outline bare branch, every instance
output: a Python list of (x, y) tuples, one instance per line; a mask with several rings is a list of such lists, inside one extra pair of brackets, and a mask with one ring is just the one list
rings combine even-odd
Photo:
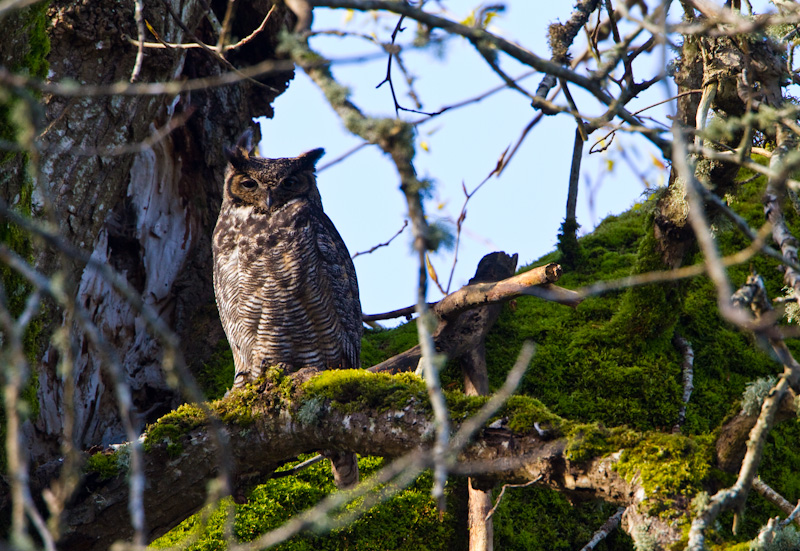
[[(480, 283), (466, 286), (446, 296), (435, 305), (434, 310), (441, 319), (449, 319), (474, 306), (506, 301), (524, 294), (534, 294), (532, 288), (557, 281), (561, 274), (561, 266), (551, 263), (530, 270), (496, 283)], [(576, 294), (572, 299), (575, 303), (569, 305), (576, 305), (580, 301)]]
[(679, 432), (685, 420), (686, 414), (686, 409), (693, 390), (693, 372), (694, 352), (690, 342), (676, 333), (673, 338), (673, 344), (683, 357), (682, 368), (682, 379), (683, 387), (682, 404), (678, 415), (678, 419), (672, 430), (673, 434)]
[(597, 544), (608, 536), (611, 532), (617, 528), (626, 510), (626, 507), (620, 507), (593, 536), (591, 540), (580, 551), (590, 551), (595, 548)]
[[(316, 7), (346, 8), (361, 10), (383, 10), (406, 16), (432, 28), (440, 28), (450, 33), (462, 36), (473, 42), (486, 43), (509, 55), (513, 58), (541, 72), (546, 73), (573, 83), (583, 88), (604, 104), (611, 108), (611, 116), (618, 116), (630, 124), (641, 124), (624, 107), (624, 103), (608, 95), (596, 81), (577, 73), (562, 65), (542, 58), (516, 44), (496, 36), (480, 28), (470, 27), (424, 11), (406, 3), (400, 3), (387, 0), (311, 0), (309, 4)], [(666, 154), (671, 151), (671, 144), (655, 134), (644, 135)]]
[(494, 514), (496, 510), (500, 504), (505, 492), (509, 488), (523, 488), (528, 487), (532, 485), (541, 480), (541, 476), (527, 482), (523, 484), (504, 484), (492, 508), (486, 516), (485, 520), (488, 521)]
[(142, 67), (144, 54), (145, 24), (143, 14), (143, 0), (134, 0), (135, 9), (134, 10), (134, 16), (139, 40), (135, 62), (130, 79), (131, 84), (132, 83), (136, 82), (139, 78)]
[(370, 254), (379, 248), (388, 246), (392, 241), (402, 234), (405, 229), (408, 225), (408, 220), (404, 220), (402, 227), (387, 241), (376, 245), (365, 251), (357, 252), (350, 258), (354, 259), (359, 256), (366, 254)]
[(800, 520), (796, 518), (798, 508), (793, 505), (763, 481), (760, 477), (756, 476), (753, 480), (752, 485), (753, 489), (763, 497), (778, 507), (788, 515), (784, 522), (786, 523), (793, 522), (800, 528)]

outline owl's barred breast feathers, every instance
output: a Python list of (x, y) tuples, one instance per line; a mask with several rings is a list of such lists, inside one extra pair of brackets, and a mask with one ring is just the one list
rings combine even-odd
[(279, 364), (293, 370), (309, 367), (319, 368), (359, 368), (361, 326), (361, 311), (355, 270), (344, 242), (323, 209), (316, 185), (314, 165), (324, 151), (317, 149), (291, 159), (265, 159), (250, 155), (249, 135), (227, 153), (229, 164), (225, 180), (224, 200), (213, 238), (215, 292), (222, 322), (234, 355), (236, 370), (235, 386), (240, 386), (257, 378), (265, 367)]

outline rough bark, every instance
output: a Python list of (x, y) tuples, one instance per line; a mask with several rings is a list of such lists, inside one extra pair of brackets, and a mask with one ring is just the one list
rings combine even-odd
[[(191, 368), (206, 359), (223, 335), (214, 306), (210, 270), (210, 235), (221, 200), (222, 147), (234, 140), (255, 116), (272, 116), (271, 101), (286, 88), (291, 71), (262, 78), (264, 86), (252, 81), (172, 95), (102, 95), (94, 97), (47, 96), (43, 99), (44, 119), (38, 135), (43, 147), (38, 185), (34, 190), (33, 213), (38, 218), (52, 217), (65, 237), (98, 260), (115, 267), (182, 338), (184, 355)], [(132, 390), (136, 423), (142, 427), (179, 403), (180, 393), (168, 383), (161, 367), (162, 348), (157, 339), (146, 331), (141, 316), (93, 270), (85, 269), (83, 262), (48, 248), (37, 250), (37, 267), (47, 275), (61, 272), (101, 333), (120, 352), (124, 374)], [(56, 452), (64, 427), (64, 410), (74, 408), (76, 446), (83, 447), (121, 441), (122, 429), (116, 404), (99, 354), (77, 327), (72, 332), (78, 345), (72, 368), (77, 393), (74, 405), (65, 403), (63, 375), (59, 371), (60, 351), (47, 340), (58, 325), (69, 323), (51, 306), (38, 367), (40, 417), (27, 429), (34, 461), (43, 461)], [(58, 1), (50, 3), (50, 80), (72, 79), (86, 84), (109, 84), (130, 79), (137, 50), (125, 37), (137, 37), (132, 4), (104, 4)], [(144, 1), (144, 17), (166, 42), (192, 42), (196, 37), (215, 44), (202, 1), (187, 2)], [(146, 50), (139, 82), (158, 82), (214, 76), (231, 70), (202, 49)], [(241, 67), (274, 57), (278, 31), (292, 23), (293, 17), (280, 5), (264, 31), (248, 45), (227, 55), (229, 62)], [(245, 36), (257, 27), (272, 5), (269, 0), (243, 4), (232, 22), (234, 35)], [(174, 124), (180, 127), (158, 143), (136, 153), (114, 154), (113, 149), (143, 141), (160, 128)], [(226, 3), (214, 3), (222, 18)], [(169, 12), (180, 14), (181, 23)]]
[[(658, 201), (654, 222), (654, 229), (663, 261), (667, 266), (675, 268), (681, 265), (685, 251), (691, 245), (691, 230), (688, 224), (688, 208), (685, 196), (685, 183), (679, 178), (676, 169), (670, 169), (669, 184), (663, 195)], [(674, 79), (680, 96), (677, 100), (677, 109), (675, 124), (680, 124), (682, 128), (694, 128), (700, 95), (688, 92), (701, 89), (703, 80), (702, 64), (695, 38), (687, 38), (681, 48), (681, 53)]]
[[(674, 121), (682, 129), (697, 130), (699, 136), (704, 130), (697, 122), (706, 120), (704, 114), (699, 112), (701, 93), (711, 85), (715, 89), (709, 105), (722, 125), (733, 120), (745, 121), (744, 117), (748, 112), (757, 111), (760, 104), (778, 105), (781, 99), (782, 57), (778, 48), (770, 41), (758, 41), (743, 36), (687, 36), (683, 43), (674, 78), (678, 88), (677, 112)], [(673, 168), (670, 173), (669, 186), (658, 202), (655, 220), (655, 229), (664, 262), (670, 267), (680, 266), (685, 251), (694, 241), (688, 222), (688, 206), (685, 196), (685, 183)], [(721, 197), (731, 190), (740, 166), (734, 162), (714, 160), (698, 155), (696, 159), (695, 175), (702, 184)], [(725, 132), (718, 132), (714, 139), (701, 142), (706, 147), (720, 151), (740, 148), (739, 155), (749, 155), (755, 122), (751, 121), (743, 125), (728, 125)], [(771, 135), (772, 129), (760, 128)], [(695, 136), (687, 134), (688, 142)]]

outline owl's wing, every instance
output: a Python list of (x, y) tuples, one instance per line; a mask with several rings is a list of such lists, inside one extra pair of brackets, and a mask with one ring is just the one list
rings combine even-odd
[(242, 282), (246, 275), (240, 271), (240, 256), (237, 244), (237, 233), (233, 231), (230, 217), (221, 216), (215, 229), (212, 244), (214, 263), (213, 275), (215, 296), (222, 325), (232, 350), (237, 374), (250, 368), (248, 364), (249, 356), (247, 343), (248, 335), (253, 334), (243, 324), (243, 319), (240, 312), (242, 297)]
[(319, 226), (316, 237), (316, 246), (324, 269), (330, 284), (332, 297), (341, 327), (340, 337), (343, 354), (343, 368), (360, 368), (361, 339), (363, 330), (362, 315), (356, 272), (348, 250), (343, 240), (330, 219), (322, 211), (316, 210), (316, 221)]

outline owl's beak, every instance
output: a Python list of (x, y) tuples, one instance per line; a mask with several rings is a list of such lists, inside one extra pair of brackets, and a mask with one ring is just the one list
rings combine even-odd
[(268, 208), (271, 208), (274, 202), (274, 200), (271, 192), (267, 190), (266, 197), (266, 203)]

